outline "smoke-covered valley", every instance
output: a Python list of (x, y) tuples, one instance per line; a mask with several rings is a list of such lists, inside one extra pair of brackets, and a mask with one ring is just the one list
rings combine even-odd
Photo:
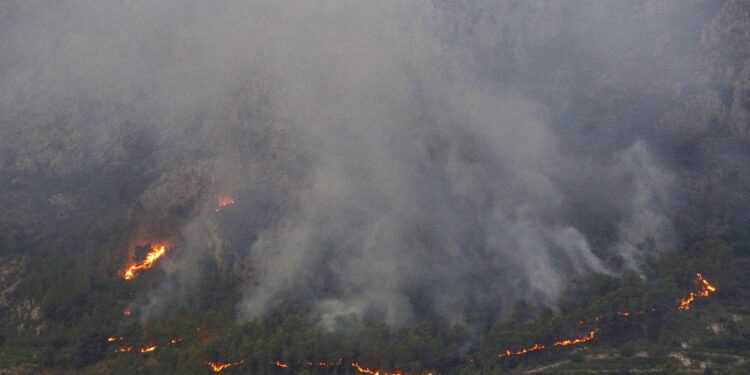
[[(321, 327), (332, 332), (360, 321), (381, 322), (395, 330), (431, 316), (475, 328), (509, 315), (520, 300), (536, 311), (556, 311), (574, 281), (595, 274), (617, 277), (632, 270), (646, 280), (645, 263), (700, 239), (717, 235), (747, 245), (748, 141), (750, 54), (747, 5), (740, 1), (638, 1), (316, 2), (243, 1), (178, 3), (169, 1), (68, 3), (11, 1), (0, 5), (0, 223), (1, 256), (12, 262), (0, 301), (23, 321), (23, 306), (42, 303), (13, 284), (33, 265), (35, 254), (66, 258), (65, 264), (117, 279), (145, 243), (169, 243), (166, 253), (138, 289), (120, 297), (143, 326), (158, 324), (201, 305), (202, 291), (220, 275), (226, 278), (232, 318), (237, 324), (264, 320), (285, 309), (302, 309)], [(77, 249), (54, 241), (61, 236), (87, 244), (85, 263)]]

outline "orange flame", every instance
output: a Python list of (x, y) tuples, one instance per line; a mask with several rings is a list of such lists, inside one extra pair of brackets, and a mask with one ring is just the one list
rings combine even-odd
[(707, 297), (718, 290), (708, 281), (703, 277), (702, 273), (697, 273), (695, 278), (696, 282), (700, 285), (701, 289), (698, 291), (690, 292), (688, 296), (679, 301), (678, 309), (683, 310), (689, 310), (692, 302), (698, 297)]
[(136, 263), (132, 265), (125, 270), (123, 278), (126, 280), (133, 280), (140, 271), (152, 268), (156, 261), (160, 258), (165, 254), (167, 249), (167, 245), (163, 244), (152, 244), (151, 250), (143, 261)]
[(220, 372), (229, 367), (242, 365), (244, 363), (244, 359), (236, 362), (223, 362), (205, 361), (204, 363), (212, 369), (212, 371), (216, 372), (216, 373)]
[(148, 344), (140, 348), (140, 352), (142, 353), (146, 353), (155, 351), (157, 347), (157, 345), (155, 344)]
[[(374, 375), (408, 375), (408, 373), (402, 370), (395, 370), (391, 372), (377, 370), (377, 369), (365, 367), (359, 362), (355, 360), (352, 360), (351, 365), (358, 373)], [(433, 375), (429, 371), (426, 375)]]
[(272, 364), (273, 365), (280, 368), (288, 368), (289, 366), (288, 364), (282, 361), (273, 361)]
[[(585, 343), (594, 340), (599, 329), (595, 328), (582, 336), (555, 341), (551, 344), (547, 345), (536, 343), (528, 347), (515, 350), (507, 349), (496, 356), (500, 359), (515, 356), (519, 356), (533, 352), (548, 349)], [(698, 297), (707, 297), (716, 292), (717, 288), (704, 278), (701, 273), (697, 273), (695, 280), (701, 290), (690, 292), (688, 296), (680, 301), (678, 308), (682, 310), (688, 310), (692, 302)], [(351, 365), (358, 373), (376, 375), (409, 375), (404, 370), (396, 370), (389, 372), (367, 367), (355, 360), (351, 360)], [(227, 368), (244, 364), (244, 359), (236, 362), (224, 362), (204, 361), (216, 374)], [(333, 361), (300, 361), (299, 364), (305, 364), (312, 367), (333, 367), (342, 365), (343, 358)], [(139, 349), (141, 353), (156, 351), (157, 344), (149, 344)], [(131, 352), (135, 350), (132, 345), (121, 345), (115, 352)], [(272, 361), (271, 365), (281, 368), (290, 368), (289, 364), (282, 361)], [(175, 337), (168, 342), (173, 345), (183, 340), (183, 337)], [(616, 311), (618, 315), (628, 317), (633, 313), (626, 311)], [(106, 341), (113, 342), (119, 339), (115, 336), (109, 336)], [(603, 316), (597, 315), (594, 320), (599, 322)], [(634, 314), (644, 314), (642, 310), (637, 310)], [(126, 309), (124, 315), (130, 315), (130, 310)], [(578, 324), (583, 325), (584, 321), (579, 319)], [(201, 327), (197, 327), (197, 331), (201, 331)], [(124, 339), (120, 336), (119, 340)]]
[(508, 349), (498, 355), (498, 358), (506, 358), (512, 356), (518, 356), (526, 354), (531, 352), (548, 349), (553, 347), (566, 346), (583, 343), (590, 341), (594, 339), (597, 331), (597, 329), (592, 329), (594, 330), (589, 331), (586, 335), (574, 338), (556, 341), (552, 344), (548, 346), (541, 344), (537, 343), (525, 348), (520, 349), (516, 351), (512, 351)]
[(512, 356), (518, 356), (526, 354), (532, 352), (546, 349), (548, 348), (544, 345), (536, 343), (529, 347), (521, 349), (517, 351), (512, 351), (508, 349), (498, 355), (498, 358), (504, 358)]
[(561, 340), (562, 341), (557, 341), (551, 346), (565, 346), (583, 343), (593, 340), (598, 329), (594, 329), (590, 331), (589, 330), (588, 334), (577, 338)]
[(217, 212), (221, 211), (224, 208), (235, 203), (235, 199), (228, 197), (220, 197), (218, 200), (218, 207), (214, 210)]
[[(587, 342), (593, 340), (598, 330), (595, 328), (586, 335), (576, 338), (560, 340), (555, 342), (551, 346), (546, 346), (538, 343), (531, 346), (514, 351), (507, 349), (499, 354), (497, 358), (506, 358), (512, 356), (517, 356), (540, 350), (548, 349), (552, 347), (573, 345)], [(691, 303), (698, 297), (707, 297), (716, 292), (717, 288), (704, 278), (702, 273), (697, 273), (695, 280), (700, 286), (700, 290), (696, 291), (690, 292), (688, 296), (681, 300), (678, 305), (679, 310), (689, 310)], [(618, 311), (617, 314), (621, 316), (628, 317), (632, 315), (629, 311)], [(596, 315), (595, 320), (597, 322), (601, 321), (601, 316)], [(579, 319), (578, 324), (581, 325), (585, 322)], [(643, 311), (639, 310), (635, 314), (643, 314)]]
[(309, 360), (305, 361), (305, 364), (312, 367), (333, 367), (338, 366), (342, 364), (343, 360), (344, 359), (340, 358), (335, 361), (315, 361)]

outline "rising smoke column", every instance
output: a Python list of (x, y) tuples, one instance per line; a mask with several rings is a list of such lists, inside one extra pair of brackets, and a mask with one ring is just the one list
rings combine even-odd
[[(261, 318), (274, 308), (290, 302), (308, 304), (323, 324), (333, 327), (339, 317), (374, 317), (396, 327), (417, 315), (437, 313), (456, 321), (495, 319), (521, 298), (552, 308), (570, 278), (590, 272), (616, 272), (602, 259), (620, 256), (627, 267), (636, 268), (643, 253), (670, 244), (670, 220), (666, 213), (672, 182), (647, 143), (638, 142), (635, 134), (587, 134), (579, 125), (559, 120), (567, 93), (556, 91), (557, 76), (540, 77), (538, 71), (566, 72), (572, 61), (533, 53), (547, 45), (564, 46), (579, 31), (598, 35), (598, 24), (614, 18), (598, 5), (519, 5), (512, 2), (466, 4), (447, 2), (356, 3), (333, 1), (288, 5), (273, 1), (177, 4), (157, 1), (137, 6), (111, 1), (88, 7), (57, 5), (48, 9), (26, 8), (21, 2), (3, 9), (16, 15), (12, 32), (1, 40), (13, 59), (3, 61), (2, 109), (8, 118), (35, 118), (29, 128), (66, 134), (60, 155), (48, 159), (34, 136), (22, 141), (36, 147), (13, 149), (18, 167), (32, 169), (49, 161), (60, 174), (92, 165), (119, 165), (132, 162), (124, 151), (133, 127), (157, 146), (147, 163), (153, 176), (138, 203), (165, 216), (187, 207), (189, 222), (181, 227), (180, 242), (158, 265), (168, 278), (141, 298), (143, 316), (158, 317), (171, 300), (191, 295), (199, 281), (199, 260), (208, 256), (222, 262), (222, 235), (233, 239), (233, 255), (255, 266), (234, 270), (245, 280), (237, 313), (241, 320)], [(600, 208), (607, 213), (600, 224), (612, 237), (593, 245), (590, 228), (574, 217), (578, 210)], [(627, 49), (613, 48), (604, 35), (580, 49), (592, 55), (603, 50), (620, 57)], [(216, 213), (216, 193), (236, 192), (235, 204)], [(580, 30), (565, 22), (566, 13), (586, 21)], [(581, 138), (590, 144), (569, 150)], [(36, 48), (22, 49), (31, 40)]]

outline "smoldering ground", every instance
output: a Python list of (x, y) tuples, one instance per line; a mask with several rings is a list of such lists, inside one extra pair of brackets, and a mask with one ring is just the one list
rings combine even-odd
[[(65, 4), (11, 2), (3, 5), (2, 68), (2, 110), (7, 121), (6, 168), (51, 169), (51, 174), (128, 162), (122, 153), (131, 134), (147, 137), (156, 147), (150, 162), (155, 176), (139, 201), (157, 204), (165, 195), (185, 193), (162, 187), (169, 173), (189, 165), (200, 186), (190, 221), (181, 230), (182, 241), (164, 263), (165, 281), (137, 301), (144, 317), (155, 320), (167, 306), (185, 300), (199, 284), (198, 260), (216, 249), (223, 235), (231, 244), (233, 261), (253, 266), (230, 268), (245, 280), (236, 313), (241, 321), (260, 318), (282, 304), (306, 304), (323, 325), (334, 328), (341, 317), (368, 317), (397, 327), (425, 314), (437, 314), (459, 322), (494, 320), (521, 298), (552, 309), (572, 278), (592, 272), (611, 273), (638, 268), (641, 257), (670, 249), (677, 241), (670, 218), (676, 177), (652, 150), (648, 123), (627, 127), (638, 118), (629, 113), (614, 121), (613, 130), (593, 132), (571, 118), (571, 109), (591, 105), (574, 90), (589, 81), (581, 77), (581, 66), (594, 65), (598, 74), (611, 74), (612, 90), (661, 92), (692, 73), (692, 51), (648, 49), (642, 62), (629, 52), (630, 44), (648, 41), (646, 33), (679, 35), (692, 21), (629, 18), (623, 7), (584, 2), (525, 3), (509, 2), (275, 2), (168, 3), (152, 2)], [(231, 192), (239, 203), (219, 219), (209, 208), (221, 192)], [(61, 134), (57, 155), (46, 154), (53, 134)], [(34, 118), (23, 126), (9, 120), (23, 117)], [(639, 32), (640, 21), (653, 28)]]

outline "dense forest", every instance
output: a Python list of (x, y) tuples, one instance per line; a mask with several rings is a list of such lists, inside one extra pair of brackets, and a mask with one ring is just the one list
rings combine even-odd
[(283, 4), (272, 1), (210, 3), (132, 2), (64, 3), (13, 1), (0, 3), (0, 374), (384, 374), (661, 373), (750, 374), (750, 105), (750, 3), (741, 0), (519, 1), (356, 3), (342, 1)]

